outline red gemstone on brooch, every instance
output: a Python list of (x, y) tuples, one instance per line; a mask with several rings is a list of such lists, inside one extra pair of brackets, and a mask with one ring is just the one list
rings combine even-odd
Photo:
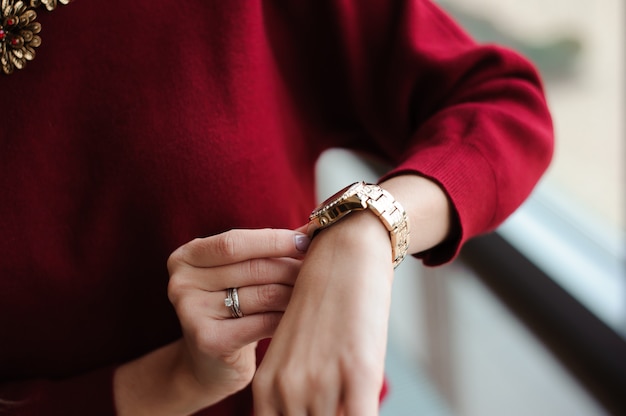
[(0, 0), (0, 74), (10, 74), (19, 69), (23, 69), (28, 61), (32, 61), (35, 57), (36, 53), (35, 49), (41, 45), (40, 31), (42, 26), (37, 22), (37, 10), (45, 9), (51, 11), (55, 10), (59, 4), (66, 5), (72, 0)]

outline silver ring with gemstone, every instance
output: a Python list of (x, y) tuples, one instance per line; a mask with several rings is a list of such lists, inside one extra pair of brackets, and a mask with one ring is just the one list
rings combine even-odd
[(237, 288), (227, 288), (227, 296), (224, 300), (225, 306), (229, 308), (233, 318), (240, 318), (245, 315), (241, 312), (239, 301)]

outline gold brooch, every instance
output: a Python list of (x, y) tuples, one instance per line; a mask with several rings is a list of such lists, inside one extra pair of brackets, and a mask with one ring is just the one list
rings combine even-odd
[(59, 2), (64, 5), (68, 4), (71, 0), (33, 0), (27, 1), (17, 0), (1, 0), (0, 7), (0, 63), (3, 73), (7, 75), (13, 73), (15, 69), (23, 69), (28, 61), (32, 61), (35, 57), (35, 48), (39, 47), (41, 43), (40, 33), (41, 27), (40, 23), (36, 22), (37, 16), (35, 9), (43, 6), (49, 11), (55, 10)]

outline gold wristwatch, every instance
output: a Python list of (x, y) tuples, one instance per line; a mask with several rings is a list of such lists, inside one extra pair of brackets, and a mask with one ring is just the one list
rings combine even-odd
[(400, 264), (406, 255), (409, 244), (409, 229), (408, 218), (402, 206), (395, 200), (391, 194), (377, 185), (363, 182), (357, 182), (341, 190), (323, 202), (310, 214), (307, 233), (311, 239), (321, 230), (330, 226), (354, 211), (369, 209), (378, 217), (389, 232), (392, 246), (392, 259), (394, 268)]

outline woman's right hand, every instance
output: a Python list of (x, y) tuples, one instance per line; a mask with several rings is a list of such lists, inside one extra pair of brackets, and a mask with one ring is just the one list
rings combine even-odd
[[(257, 230), (232, 230), (218, 235), (192, 241), (178, 248), (168, 259), (169, 280), (168, 295), (178, 315), (183, 333), (182, 339), (122, 366), (115, 373), (114, 390), (119, 415), (189, 414), (215, 403), (245, 388), (251, 381), (256, 370), (256, 341), (272, 336), (289, 301), (308, 241), (306, 236), (296, 231), (272, 229)], [(232, 318), (230, 309), (224, 304), (228, 288), (237, 288), (242, 318)]]

